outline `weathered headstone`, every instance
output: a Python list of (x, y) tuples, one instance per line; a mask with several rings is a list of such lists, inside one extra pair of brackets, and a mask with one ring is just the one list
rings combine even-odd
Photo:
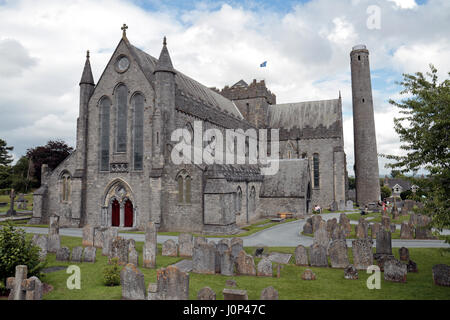
[(118, 235), (118, 228), (116, 227), (109, 227), (104, 233), (103, 245), (102, 250), (102, 255), (105, 256), (109, 256), (111, 252), (112, 245), (113, 239), (115, 239)]
[(257, 268), (257, 276), (266, 276), (271, 277), (273, 276), (272, 261), (266, 258), (264, 258), (258, 263)]
[(338, 205), (336, 201), (333, 201), (330, 206), (330, 211), (331, 211), (333, 212), (338, 210)]
[(222, 293), (224, 297), (224, 300), (248, 300), (247, 290), (232, 289), (226, 288), (224, 289), (223, 289)]
[(227, 280), (226, 281), (226, 286), (231, 287), (237, 287), (237, 284), (235, 280), (229, 279)]
[(216, 267), (215, 266), (216, 245), (211, 241), (210, 243), (200, 243), (194, 246), (193, 255), (193, 273), (211, 274), (215, 274)]
[(372, 247), (373, 243), (371, 239), (357, 239), (352, 241), (353, 264), (357, 270), (365, 270), (371, 265), (373, 265), (373, 258)]
[(70, 249), (67, 247), (61, 247), (63, 248), (59, 248), (56, 253), (56, 261), (61, 261), (65, 262), (69, 261), (70, 257)]
[(433, 238), (431, 233), (430, 222), (431, 224), (431, 219), (429, 216), (421, 215), (420, 214), (416, 216), (416, 220), (415, 237), (417, 239), (429, 239)]
[(198, 292), (197, 296), (197, 300), (216, 300), (216, 295), (214, 291), (209, 287), (204, 287)]
[(48, 249), (47, 251), (51, 253), (56, 253), (59, 248), (61, 247), (60, 243), (59, 226), (59, 216), (54, 215), (50, 217), (49, 225), (48, 238)]
[(396, 258), (392, 255), (385, 254), (381, 255), (375, 255), (376, 261), (378, 266), (383, 273), (384, 269), (385, 263), (389, 260), (394, 259)]
[(346, 232), (344, 228), (344, 227), (338, 224), (333, 229), (331, 233), (331, 240), (345, 240), (346, 238)]
[(43, 292), (43, 285), (39, 278), (35, 277), (37, 276), (33, 276), (23, 281), (22, 282), (22, 289), (26, 291), (25, 298), (25, 300), (42, 300)]
[(314, 232), (320, 227), (320, 223), (323, 221), (321, 215), (313, 215), (311, 218), (311, 223), (313, 227), (313, 232)]
[(178, 255), (178, 246), (174, 240), (170, 239), (169, 239), (165, 241), (162, 246), (162, 256), (166, 256), (177, 257)]
[(389, 216), (382, 216), (381, 219), (381, 227), (385, 229), (390, 229), (391, 220)]
[(345, 213), (341, 213), (339, 219), (339, 223), (343, 228), (345, 232), (345, 235), (348, 236), (351, 232), (352, 230), (350, 220)]
[(131, 264), (135, 265), (137, 268), (139, 265), (139, 255), (136, 249), (135, 248), (131, 248), (131, 250), (129, 250), (128, 258), (128, 262)]
[(121, 282), (122, 290), (122, 299), (129, 300), (145, 300), (145, 283), (144, 276), (140, 270), (133, 264), (127, 264), (120, 273)]
[(348, 265), (344, 270), (344, 278), (348, 280), (357, 280), (358, 278), (358, 272), (356, 268), (352, 265)]
[(127, 240), (123, 238), (118, 236), (119, 237), (114, 238), (112, 242), (110, 255), (109, 256), (109, 262), (111, 262), (111, 259), (116, 258), (118, 259), (118, 264), (123, 265), (129, 264), (128, 263), (128, 253), (129, 245)]
[(193, 268), (193, 262), (192, 260), (184, 259), (172, 265), (173, 266), (177, 267), (180, 271), (185, 272), (187, 273), (192, 272)]
[(308, 266), (308, 255), (307, 250), (304, 246), (300, 245), (298, 245), (295, 250), (295, 264), (299, 266)]
[(416, 273), (418, 272), (418, 268), (416, 263), (414, 261), (410, 260), (409, 259), (407, 266), (407, 272), (410, 273), (410, 272), (412, 273)]
[(372, 239), (376, 239), (376, 236), (379, 231), (381, 228), (381, 224), (379, 223), (372, 223), (371, 225), (370, 223), (371, 235)]
[(158, 300), (158, 294), (157, 287), (157, 283), (149, 283), (149, 285), (147, 291), (147, 300)]
[(240, 250), (242, 251), (240, 252), (235, 260), (236, 266), (236, 273), (239, 275), (246, 275), (255, 276), (256, 274), (255, 264), (252, 256), (247, 254), (244, 250)]
[(102, 249), (104, 245), (104, 241), (106, 240), (106, 233), (108, 232), (108, 228), (100, 227), (96, 228), (94, 228), (94, 246), (97, 248)]
[(83, 251), (83, 247), (79, 246), (72, 248), (71, 262), (80, 262), (84, 261), (82, 259)]
[(449, 287), (450, 285), (450, 267), (449, 265), (441, 264), (437, 264), (432, 267), (432, 273), (433, 283), (436, 285)]
[(347, 245), (345, 240), (336, 240), (331, 242), (328, 250), (331, 264), (332, 269), (333, 268), (344, 268), (348, 266), (349, 264), (348, 254), (348, 250)]
[(271, 286), (268, 287), (263, 289), (261, 293), (260, 300), (278, 300), (278, 291), (276, 290)]
[(231, 276), (234, 274), (234, 258), (233, 260), (231, 249), (229, 249), (225, 251), (220, 255), (220, 272), (222, 275)]
[(311, 244), (309, 252), (310, 264), (310, 265), (316, 267), (328, 267), (327, 248), (316, 243), (312, 245)]
[(401, 223), (400, 238), (403, 239), (413, 239), (413, 226), (409, 223), (405, 221)]
[(47, 256), (48, 240), (46, 235), (40, 235), (38, 236), (37, 236), (35, 241), (35, 245), (39, 247), (40, 250), (39, 255), (40, 260), (43, 261), (45, 260)]
[(230, 244), (232, 252), (233, 259), (236, 259), (241, 250), (243, 250), (243, 240), (240, 238), (232, 238)]
[(345, 200), (340, 200), (338, 204), (338, 211), (344, 211), (346, 209), (345, 204)]
[(379, 255), (385, 254), (390, 255), (392, 255), (392, 247), (391, 232), (385, 229), (381, 228), (377, 234), (376, 241), (376, 254)]
[(350, 211), (354, 210), (353, 205), (353, 201), (351, 200), (347, 200), (346, 205), (346, 211)]
[(94, 244), (95, 229), (92, 225), (88, 224), (86, 224), (83, 228), (83, 236), (82, 245), (86, 247), (87, 246), (93, 246)]
[(386, 281), (399, 282), (406, 282), (407, 268), (405, 264), (394, 258), (395, 259), (390, 259), (384, 263), (384, 278)]
[(284, 264), (288, 264), (292, 256), (292, 254), (282, 253), (276, 252), (272, 252), (266, 257), (271, 261), (277, 263)]
[(157, 232), (156, 225), (152, 222), (148, 222), (146, 226), (145, 241), (143, 247), (143, 268), (155, 268), (156, 264), (157, 248)]
[(182, 257), (192, 257), (194, 244), (193, 243), (193, 235), (189, 233), (180, 233), (178, 238), (179, 252), (179, 256)]
[[(230, 249), (230, 253), (231, 255), (231, 250), (229, 246), (229, 242), (230, 243), (228, 239), (222, 239), (216, 244), (215, 271), (217, 273), (221, 273), (221, 269), (222, 259), (228, 260), (227, 259), (227, 257), (223, 258), (222, 256), (225, 252), (226, 251)], [(225, 272), (229, 272), (229, 267), (228, 265), (228, 270)], [(227, 265), (223, 267), (227, 268)], [(224, 261), (225, 263), (228, 261)]]
[(10, 289), (10, 293), (8, 299), (9, 300), (24, 300), (26, 293), (24, 289), (23, 291), (22, 285), (22, 281), (27, 279), (27, 274), (28, 270), (26, 265), (17, 265), (15, 269), (15, 277), (11, 277), (7, 278), (6, 285), (7, 289)]
[(310, 222), (306, 222), (303, 226), (303, 233), (306, 234), (313, 234), (313, 227), (311, 223)]
[(154, 300), (189, 300), (189, 274), (181, 271), (175, 266), (169, 266), (166, 268), (162, 268), (157, 270), (157, 291), (154, 297)]
[(207, 238), (203, 237), (194, 237), (194, 248), (195, 246), (196, 245), (202, 243), (206, 243), (208, 242)]
[(303, 273), (301, 277), (301, 279), (306, 280), (316, 280), (316, 276), (314, 272), (312, 270), (308, 269), (306, 269)]
[(331, 219), (330, 219), (326, 221), (326, 228), (329, 235), (331, 235), (334, 229), (335, 227), (336, 229), (337, 223), (337, 219), (335, 218)]
[(314, 232), (314, 243), (326, 247), (328, 246), (330, 240), (328, 231), (327, 230), (327, 224), (325, 221), (321, 221), (318, 225)]
[(368, 223), (364, 218), (360, 218), (358, 223), (355, 228), (356, 236), (359, 239), (367, 239), (368, 237)]
[(402, 248), (399, 248), (399, 252), (400, 260), (403, 261), (409, 261), (410, 257), (409, 255), (409, 251), (408, 248), (404, 247), (400, 247)]
[(83, 261), (84, 262), (96, 263), (96, 250), (98, 249), (93, 246), (89, 246), (84, 248)]

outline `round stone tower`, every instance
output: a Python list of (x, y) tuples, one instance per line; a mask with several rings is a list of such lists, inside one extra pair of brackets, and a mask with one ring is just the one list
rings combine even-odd
[(380, 200), (380, 193), (379, 174), (376, 139), (372, 94), (369, 61), (369, 52), (364, 45), (358, 45), (353, 47), (350, 54), (351, 62), (351, 69), (353, 108), (354, 148), (356, 187), (356, 201), (358, 205), (363, 206), (370, 202), (374, 202)]

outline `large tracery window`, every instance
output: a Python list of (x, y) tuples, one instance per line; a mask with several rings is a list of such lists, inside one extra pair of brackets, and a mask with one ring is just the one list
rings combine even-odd
[(128, 90), (125, 85), (119, 85), (116, 90), (116, 95), (117, 117), (117, 131), (116, 152), (127, 152), (127, 100)]
[(111, 102), (109, 98), (103, 97), (100, 103), (100, 171), (109, 171), (109, 148), (110, 140), (109, 142), (110, 132), (110, 112)]
[(144, 98), (141, 94), (137, 94), (133, 96), (134, 116), (134, 143), (133, 147), (134, 151), (134, 170), (143, 170), (143, 135), (144, 113)]
[(319, 155), (320, 154), (316, 153), (313, 156), (313, 170), (314, 186), (315, 188), (319, 188), (320, 186), (320, 182), (319, 163)]

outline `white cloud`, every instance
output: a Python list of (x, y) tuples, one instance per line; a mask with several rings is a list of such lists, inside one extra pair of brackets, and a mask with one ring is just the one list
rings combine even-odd
[(387, 1), (394, 2), (396, 6), (402, 9), (411, 9), (416, 7), (417, 5), (415, 1), (416, 0), (389, 0)]

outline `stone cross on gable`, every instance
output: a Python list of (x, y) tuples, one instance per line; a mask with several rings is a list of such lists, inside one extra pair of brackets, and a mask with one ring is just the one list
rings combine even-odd
[(40, 280), (36, 277), (32, 277), (27, 280), (27, 274), (28, 270), (26, 265), (17, 265), (16, 270), (15, 277), (8, 277), (6, 283), (7, 289), (11, 290), (9, 295), (8, 300), (42, 300), (42, 284)]
[(123, 35), (125, 38), (126, 34), (126, 31), (128, 28), (129, 27), (125, 24), (123, 24), (123, 27), (122, 25), (121, 30), (123, 31)]

